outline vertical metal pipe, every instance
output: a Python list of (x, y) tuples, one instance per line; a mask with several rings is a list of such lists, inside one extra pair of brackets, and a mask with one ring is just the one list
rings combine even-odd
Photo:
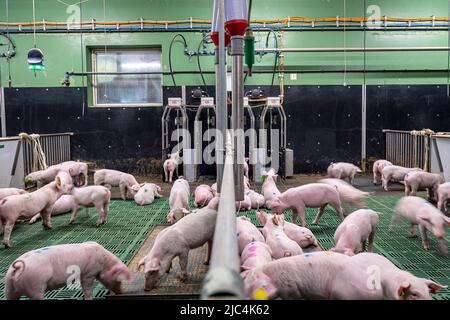
[(221, 139), (216, 139), (216, 152), (217, 180), (218, 191), (221, 192), (222, 181), (222, 177), (224, 169), (223, 165), (224, 163), (225, 142), (228, 124), (226, 81), (226, 71), (225, 38), (224, 20), (225, 10), (224, 0), (216, 0), (218, 5), (219, 46), (216, 50), (216, 119), (216, 126), (218, 131), (217, 133), (221, 135)]
[(237, 201), (244, 200), (243, 175), (244, 149), (244, 136), (243, 132), (244, 124), (243, 94), (244, 94), (243, 83), (243, 70), (244, 48), (244, 36), (233, 36), (231, 39), (231, 52), (233, 64), (232, 65), (232, 127), (234, 135), (235, 165), (234, 163), (235, 171), (234, 169), (235, 177), (235, 196)]
[(4, 88), (2, 87), (0, 87), (0, 111), (1, 129), (1, 135), (2, 137), (6, 137), (6, 109), (5, 105)]
[(362, 109), (361, 130), (361, 168), (363, 172), (366, 172), (366, 86), (364, 83), (362, 86), (362, 101), (361, 105)]
[(231, 134), (228, 133), (226, 137), (226, 155), (222, 181), (219, 205), (214, 236), (210, 267), (203, 284), (201, 298), (206, 299), (244, 299), (244, 288), (240, 272), (240, 264), (238, 250), (238, 245), (236, 235), (235, 200), (235, 183), (233, 170), (234, 158), (234, 154), (231, 141)]

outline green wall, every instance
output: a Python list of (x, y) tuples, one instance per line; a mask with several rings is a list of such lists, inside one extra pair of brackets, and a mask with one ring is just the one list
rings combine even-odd
[[(33, 34), (15, 34), (11, 36), (17, 47), (17, 55), (11, 60), (10, 67), (13, 87), (36, 87), (59, 86), (66, 70), (86, 71), (86, 46), (114, 46), (157, 45), (162, 47), (164, 71), (169, 71), (168, 60), (169, 45), (174, 33), (151, 33), (144, 33), (46, 34), (36, 33), (36, 44), (45, 54), (45, 71), (35, 74), (27, 69), (26, 58), (27, 51), (33, 46)], [(316, 17), (364, 17), (366, 5), (379, 5), (382, 15), (393, 17), (413, 17), (448, 16), (448, 0), (423, 1), (419, 0), (346, 0), (344, 9), (344, 0), (253, 0), (252, 19), (281, 18), (291, 16)], [(212, 12), (212, 0), (88, 0), (81, 3), (81, 15), (84, 22), (95, 18), (97, 21), (136, 20), (140, 18), (160, 20), (165, 19), (210, 19)], [(382, 52), (380, 53), (366, 53), (366, 69), (448, 69), (449, 60), (447, 52)], [(399, 46), (448, 46), (449, 34), (445, 31), (396, 31), (384, 32), (379, 30), (366, 32), (366, 47)], [(284, 47), (364, 47), (364, 32), (348, 32), (324, 31), (322, 32), (284, 32)], [(343, 68), (346, 59), (348, 69), (364, 68), (364, 53), (285, 53), (285, 66), (286, 70), (299, 68), (312, 69), (332, 67)], [(366, 74), (366, 84), (391, 84), (402, 83), (407, 84), (448, 83), (448, 72), (434, 73), (424, 71), (416, 74), (406, 73), (397, 74), (387, 73)], [(347, 74), (330, 73), (328, 74), (297, 74), (297, 80), (291, 80), (287, 73), (285, 85), (306, 84), (359, 84), (364, 82), (364, 75), (351, 73)], [(36, 21), (66, 21), (71, 14), (66, 13), (67, 7), (63, 2), (70, 4), (79, 3), (77, 0), (36, 0)], [(9, 0), (7, 20), (6, 0), (0, 0), (0, 21), (21, 22), (29, 22), (33, 21), (32, 0)], [(175, 70), (197, 70), (196, 58), (189, 59), (183, 54), (181, 43), (176, 43), (173, 50), (173, 66)], [(177, 85), (183, 84), (198, 85), (202, 83), (199, 75), (176, 75)], [(5, 58), (0, 58), (0, 86), (8, 86), (8, 65)], [(245, 84), (268, 84), (271, 80), (271, 74), (248, 77)], [(191, 50), (196, 50), (202, 33), (189, 33), (184, 33)], [(275, 58), (269, 54), (261, 58), (257, 57), (256, 67), (271, 67)], [(201, 62), (204, 70), (214, 70), (213, 57), (202, 57)], [(257, 48), (264, 46), (266, 32), (256, 32)], [(82, 77), (72, 77), (72, 86), (80, 86), (86, 83)], [(214, 75), (205, 75), (208, 84), (214, 84)], [(164, 85), (173, 85), (170, 76), (164, 76)], [(103, 10), (104, 1), (107, 9)], [(0, 51), (4, 51), (4, 45)]]

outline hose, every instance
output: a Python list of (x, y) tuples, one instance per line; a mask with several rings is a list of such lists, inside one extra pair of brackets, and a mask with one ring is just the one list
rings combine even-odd
[(197, 51), (197, 63), (200, 74), (204, 85), (204, 91), (207, 92), (207, 88), (206, 83), (202, 70), (200, 62), (200, 50), (201, 46), (206, 38), (203, 37), (200, 42)]
[[(270, 29), (267, 35), (266, 40), (266, 48), (268, 47), (268, 43), (270, 34), (272, 33), (274, 34), (275, 42), (275, 48), (278, 49), (278, 42), (277, 35), (273, 29)], [(274, 78), (275, 76), (277, 63), (279, 55), (279, 54), (278, 50), (275, 54), (275, 58), (273, 71), (271, 85), (271, 89), (272, 89), (274, 82)]]
[(172, 67), (172, 58), (171, 60), (172, 54), (172, 46), (175, 40), (178, 36), (182, 38), (184, 43), (184, 50), (187, 51), (187, 43), (185, 38), (182, 34), (178, 33), (180, 34), (176, 34), (172, 39), (170, 43), (169, 50), (169, 67), (172, 79), (174, 86), (176, 86), (176, 84)]

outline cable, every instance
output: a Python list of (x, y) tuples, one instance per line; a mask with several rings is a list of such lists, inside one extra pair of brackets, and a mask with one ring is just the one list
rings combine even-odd
[[(81, 32), (80, 37), (80, 48), (81, 62), (82, 72), (84, 72), (84, 63), (83, 36), (83, 32), (81, 24), (80, 25)], [(82, 79), (82, 117), (84, 117), (85, 113), (85, 91), (84, 93), (85, 87), (85, 80), (83, 76)], [(82, 1), (81, 0), (79, 1), (80, 13), (80, 24), (82, 20), (83, 21)]]
[(182, 34), (178, 33), (172, 39), (170, 43), (169, 50), (169, 67), (172, 79), (174, 86), (176, 86), (176, 84), (173, 72), (171, 55), (172, 51), (172, 46), (174, 42), (177, 37), (181, 37), (183, 39), (184, 45), (184, 49), (186, 52), (187, 48), (187, 43), (185, 38)]
[[(347, 68), (347, 64), (346, 47), (346, 25), (345, 22), (343, 27), (344, 39), (344, 86), (346, 86), (347, 85), (346, 80), (347, 72), (346, 74)], [(346, 0), (343, 1), (344, 9), (344, 22), (346, 19)]]
[(33, 32), (34, 46), (36, 49), (36, 26), (35, 9), (35, 0), (32, 1), (33, 9)]
[[(10, 58), (7, 58), (8, 66), (8, 87), (11, 88), (12, 86), (11, 67), (11, 63)], [(6, 0), (6, 13), (7, 21), (9, 24), (9, 0)], [(15, 46), (13, 42), (11, 40), (9, 36), (9, 25), (7, 28), (7, 36), (13, 46), (13, 50), (15, 51)], [(8, 45), (8, 52), (10, 48)]]
[[(270, 29), (267, 35), (266, 40), (266, 49), (268, 46), (268, 42), (270, 34), (272, 33), (274, 34), (275, 42), (275, 48), (278, 49), (278, 41), (276, 32), (272, 29)], [(275, 60), (274, 65), (272, 78), (271, 87), (273, 87), (275, 74), (276, 72), (276, 68), (279, 55), (279, 52), (276, 52), (275, 55)]]
[(202, 70), (200, 62), (200, 48), (205, 38), (203, 36), (199, 44), (197, 52), (197, 63), (200, 74), (204, 85), (204, 89), (206, 93), (207, 92), (207, 88), (206, 83)]

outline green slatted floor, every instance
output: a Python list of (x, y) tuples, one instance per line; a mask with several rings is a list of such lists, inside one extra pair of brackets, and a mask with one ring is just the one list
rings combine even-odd
[[(40, 222), (33, 225), (23, 224), (16, 225), (11, 238), (12, 248), (6, 250), (0, 247), (0, 299), (4, 299), (4, 276), (11, 262), (26, 251), (51, 245), (89, 241), (97, 241), (119, 257), (127, 265), (154, 225), (159, 224), (166, 224), (166, 214), (169, 210), (167, 198), (158, 199), (149, 206), (138, 206), (132, 201), (112, 201), (110, 207), (110, 213), (106, 224), (99, 228), (94, 228), (98, 217), (94, 209), (90, 209), (90, 217), (86, 216), (84, 210), (80, 210), (76, 224), (72, 226), (66, 225), (70, 215), (57, 216), (53, 218), (53, 230), (43, 231)], [(397, 196), (374, 196), (369, 199), (370, 208), (384, 213), (380, 218), (380, 226), (375, 239), (375, 252), (384, 255), (400, 267), (418, 276), (430, 278), (442, 284), (450, 285), (450, 257), (443, 257), (438, 254), (433, 236), (430, 237), (431, 250), (427, 253), (422, 249), (420, 237), (416, 238), (409, 238), (409, 227), (404, 223), (399, 223), (395, 233), (388, 233), (388, 226), (396, 201), (401, 197)], [(327, 250), (334, 245), (333, 235), (339, 221), (337, 215), (332, 208), (327, 207), (326, 211), (323, 215), (319, 226), (310, 226), (322, 246)], [(78, 290), (70, 290), (64, 288), (46, 293), (46, 299), (82, 299), (82, 293)], [(94, 290), (94, 297), (101, 298), (105, 296), (106, 291), (98, 282)], [(433, 298), (450, 300), (450, 289), (444, 289)], [(307, 209), (307, 223), (310, 224), (316, 214), (316, 209)], [(238, 215), (248, 215), (255, 224), (259, 225), (255, 217), (255, 210)], [(446, 238), (446, 243), (450, 249), (450, 231)], [(287, 220), (291, 220), (291, 214), (287, 213)]]

